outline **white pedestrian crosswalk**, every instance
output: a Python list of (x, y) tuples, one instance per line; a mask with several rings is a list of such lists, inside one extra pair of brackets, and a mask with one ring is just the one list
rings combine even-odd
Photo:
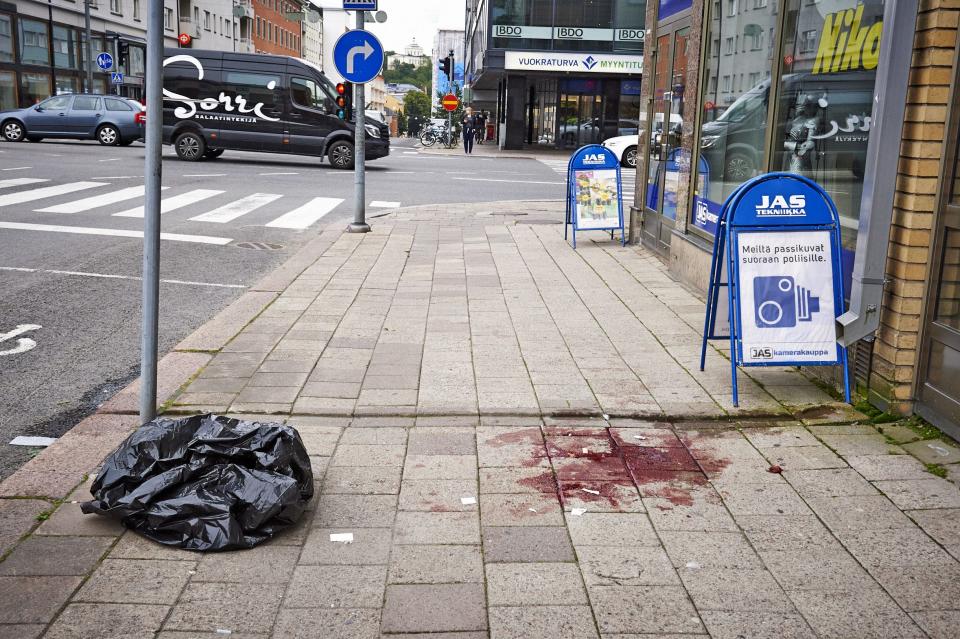
[[(224, 193), (225, 191), (204, 189), (198, 189), (167, 198), (161, 200), (161, 214), (163, 214), (195, 204), (201, 201)], [(112, 214), (116, 217), (124, 217), (143, 218), (145, 213), (144, 207), (140, 206), (129, 210)]]
[[(324, 197), (309, 198), (272, 193), (237, 194), (233, 191), (213, 189), (188, 189), (165, 186), (161, 202), (161, 214), (187, 210), (191, 215), (185, 221), (202, 223), (225, 224), (248, 216), (256, 220), (253, 224), (277, 229), (306, 230), (334, 211), (346, 200), (342, 198)], [(124, 204), (142, 202), (145, 192), (145, 185), (121, 186), (105, 181), (82, 181), (59, 183), (49, 178), (13, 178), (0, 180), (0, 214), (12, 211), (17, 213), (106, 215), (121, 218), (144, 218), (143, 205), (121, 210)], [(0, 228), (27, 230), (62, 230), (57, 224), (14, 222), (5, 222)], [(399, 208), (403, 203), (373, 200), (368, 204), (370, 208)], [(92, 228), (88, 234), (101, 234), (102, 229)], [(82, 198), (74, 196), (83, 192)]]
[(72, 193), (98, 187), (105, 186), (105, 183), (95, 182), (73, 182), (11, 193), (0, 196), (0, 210), (4, 207)]
[(332, 211), (345, 200), (334, 198), (317, 197), (305, 205), (293, 210), (265, 225), (268, 227), (300, 230), (308, 228)]
[(190, 218), (191, 221), (219, 223), (226, 223), (232, 221), (281, 198), (283, 195), (273, 194), (256, 193), (229, 203), (209, 212)]

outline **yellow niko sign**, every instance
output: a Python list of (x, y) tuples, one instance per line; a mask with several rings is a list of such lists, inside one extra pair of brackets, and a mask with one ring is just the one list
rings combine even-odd
[(864, 3), (859, 3), (855, 9), (847, 9), (828, 14), (825, 18), (816, 58), (812, 72), (816, 74), (842, 71), (871, 70), (877, 68), (883, 22), (880, 20), (869, 26), (862, 25)]

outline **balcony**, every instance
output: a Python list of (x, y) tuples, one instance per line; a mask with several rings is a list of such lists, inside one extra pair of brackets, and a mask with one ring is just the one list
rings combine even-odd
[(233, 10), (234, 16), (240, 19), (254, 19), (255, 14), (252, 0), (234, 0)]

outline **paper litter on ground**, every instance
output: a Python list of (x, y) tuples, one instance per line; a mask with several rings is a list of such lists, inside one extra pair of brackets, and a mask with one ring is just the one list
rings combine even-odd
[(586, 513), (588, 511), (584, 508), (573, 508), (571, 511), (571, 515), (579, 517)]
[(33, 436), (18, 436), (9, 442), (10, 445), (32, 447), (48, 447), (57, 441), (56, 438)]
[(462, 497), (460, 500), (462, 505), (474, 505), (478, 502), (477, 501), (475, 497)]
[(347, 543), (348, 544), (353, 542), (354, 538), (353, 533), (335, 533), (330, 535), (330, 541), (333, 542)]
[(583, 488), (582, 490), (585, 492), (595, 495), (600, 495), (600, 491), (595, 490), (591, 489)]

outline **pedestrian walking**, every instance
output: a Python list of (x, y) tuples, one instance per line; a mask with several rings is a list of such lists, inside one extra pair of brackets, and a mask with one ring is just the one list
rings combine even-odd
[(467, 107), (461, 123), (464, 142), (464, 150), (466, 154), (472, 154), (477, 123), (477, 116), (474, 115), (472, 107)]
[(476, 137), (477, 143), (483, 145), (486, 133), (486, 116), (485, 112), (481, 111), (476, 116), (477, 120)]

